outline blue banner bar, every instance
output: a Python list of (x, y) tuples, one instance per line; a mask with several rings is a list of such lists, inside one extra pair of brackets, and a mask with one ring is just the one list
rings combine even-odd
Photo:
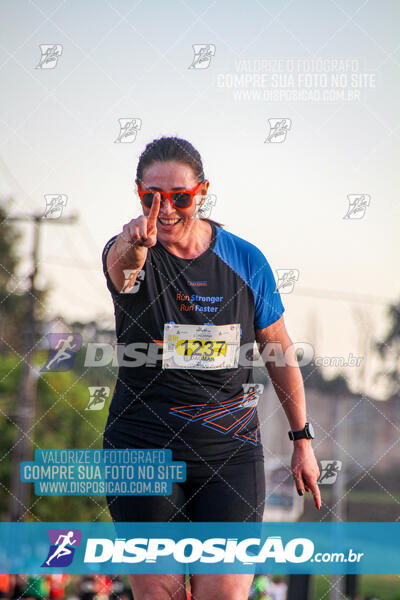
[(400, 523), (379, 522), (281, 523), (169, 523), (163, 522), (141, 523), (124, 523), (49, 522), (45, 523), (0, 523), (0, 572), (20, 574), (61, 573), (93, 574), (152, 573), (250, 573), (260, 574), (285, 573), (340, 573), (399, 574), (400, 556)]

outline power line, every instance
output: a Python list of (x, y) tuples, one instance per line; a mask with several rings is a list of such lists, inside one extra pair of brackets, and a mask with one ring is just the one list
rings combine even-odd
[[(369, 295), (371, 294), (356, 294), (351, 292), (302, 287), (295, 287), (295, 295), (305, 297), (316, 297), (321, 299), (336, 300), (346, 300), (350, 302), (369, 304), (376, 304), (387, 305), (395, 300), (388, 297)], [(43, 260), (43, 263), (56, 265), (62, 267), (68, 268), (99, 271), (99, 264), (95, 263), (84, 263), (78, 259), (73, 265), (69, 260), (65, 260), (61, 257), (49, 257)]]
[(379, 304), (386, 305), (394, 300), (380, 296), (375, 296), (367, 294), (357, 294), (350, 292), (319, 289), (315, 288), (299, 287), (295, 286), (295, 294), (299, 296), (316, 297), (323, 299), (338, 300), (346, 300), (353, 302), (372, 304)]

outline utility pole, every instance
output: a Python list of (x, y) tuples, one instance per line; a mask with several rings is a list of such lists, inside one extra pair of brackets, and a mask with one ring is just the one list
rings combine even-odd
[(43, 214), (34, 214), (9, 217), (8, 221), (27, 222), (34, 224), (33, 245), (31, 254), (32, 268), (29, 278), (28, 299), (28, 305), (24, 321), (21, 325), (22, 364), (21, 375), (17, 396), (15, 422), (17, 429), (17, 437), (14, 447), (12, 459), (10, 521), (20, 521), (28, 509), (28, 503), (30, 486), (20, 480), (20, 465), (22, 461), (32, 460), (32, 450), (31, 431), (34, 421), (36, 405), (37, 378), (38, 376), (33, 367), (33, 356), (35, 348), (37, 332), (36, 333), (35, 311), (37, 290), (35, 286), (38, 273), (38, 260), (40, 233), (40, 226), (44, 224), (71, 224), (77, 222), (77, 216), (53, 219), (44, 218)]

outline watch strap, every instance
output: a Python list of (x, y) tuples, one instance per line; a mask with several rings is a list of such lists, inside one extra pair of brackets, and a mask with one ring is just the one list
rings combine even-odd
[(307, 431), (308, 429), (308, 423), (307, 421), (303, 429), (294, 431), (292, 430), (288, 431), (289, 439), (292, 440), (292, 441), (305, 438), (308, 439), (313, 439), (313, 435), (308, 435)]

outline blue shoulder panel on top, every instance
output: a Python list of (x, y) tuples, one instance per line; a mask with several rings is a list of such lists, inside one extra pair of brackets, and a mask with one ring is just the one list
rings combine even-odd
[(255, 307), (255, 329), (262, 329), (272, 324), (278, 320), (285, 310), (279, 293), (276, 289), (276, 282), (271, 267), (262, 252), (253, 244), (221, 228), (216, 225), (217, 235), (213, 250), (246, 284), (253, 292)]

